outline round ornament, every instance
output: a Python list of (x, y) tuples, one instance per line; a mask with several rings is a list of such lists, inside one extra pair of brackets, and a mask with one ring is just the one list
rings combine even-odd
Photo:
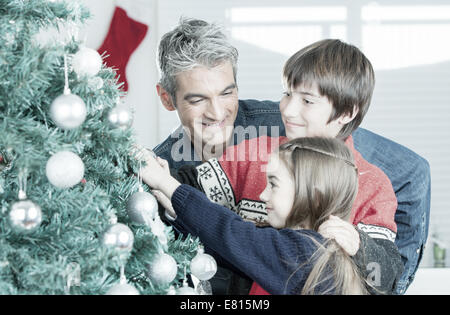
[(131, 230), (127, 225), (120, 223), (116, 223), (108, 228), (103, 237), (103, 244), (107, 246), (111, 246), (115, 248), (121, 252), (127, 254), (131, 252), (133, 246), (134, 240), (134, 236)]
[(133, 122), (133, 115), (130, 109), (124, 104), (119, 104), (108, 113), (108, 120), (111, 125), (115, 128), (120, 128), (125, 129), (130, 128)]
[(204, 281), (210, 279), (214, 276), (217, 271), (217, 264), (214, 258), (210, 255), (204, 253), (203, 249), (199, 249), (197, 255), (191, 260), (190, 267), (191, 273), (200, 280)]
[(158, 211), (158, 204), (155, 197), (151, 194), (147, 192), (143, 191), (138, 191), (131, 196), (128, 200), (127, 205), (127, 211), (128, 215), (132, 221), (141, 224), (149, 225), (149, 222), (154, 219)]
[(93, 77), (88, 80), (88, 84), (89, 88), (90, 88), (95, 91), (101, 89), (103, 87), (104, 83), (103, 79), (97, 76)]
[(52, 156), (47, 162), (46, 167), (46, 175), (51, 184), (59, 188), (69, 188), (79, 183), (83, 179), (85, 167), (84, 169), (84, 164), (79, 156), (72, 152), (68, 151), (60, 151)]
[(126, 283), (120, 284), (120, 283), (113, 286), (107, 291), (106, 295), (140, 295), (139, 291), (132, 285)]
[(184, 285), (182, 286), (176, 290), (176, 295), (198, 295), (198, 294), (195, 290), (195, 289), (186, 285)]
[(55, 124), (60, 128), (65, 130), (69, 130), (77, 128), (84, 122), (87, 114), (86, 106), (83, 100), (79, 96), (69, 93), (64, 93), (56, 98), (52, 103), (50, 107), (50, 115)]
[(167, 284), (173, 281), (177, 274), (177, 264), (174, 258), (166, 253), (162, 253), (157, 256), (150, 265), (148, 274), (152, 281), (156, 282), (158, 284)]
[(99, 53), (95, 50), (87, 47), (83, 47), (73, 56), (72, 63), (73, 70), (80, 76), (95, 76), (101, 69), (102, 63), (102, 59)]
[(42, 212), (40, 206), (39, 206), (30, 200), (20, 200), (12, 205), (9, 215), (10, 224), (14, 231), (21, 233), (30, 233), (36, 230), (40, 225), (42, 221)]

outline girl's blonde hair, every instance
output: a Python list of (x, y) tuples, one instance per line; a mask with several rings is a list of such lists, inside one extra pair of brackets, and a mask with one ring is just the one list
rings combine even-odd
[[(295, 201), (286, 222), (286, 227), (303, 226), (318, 232), (318, 227), (333, 215), (345, 220), (349, 219), (352, 206), (358, 190), (358, 174), (352, 154), (343, 141), (333, 138), (298, 138), (281, 145), (279, 149), (280, 160), (284, 162), (292, 174), (295, 180)], [(367, 293), (364, 282), (358, 269), (349, 255), (333, 239), (329, 239), (323, 244), (316, 242), (318, 249), (311, 259), (313, 267), (302, 290), (302, 294), (314, 294), (316, 287), (334, 280), (334, 286), (329, 288), (329, 293), (344, 294), (363, 294)]]

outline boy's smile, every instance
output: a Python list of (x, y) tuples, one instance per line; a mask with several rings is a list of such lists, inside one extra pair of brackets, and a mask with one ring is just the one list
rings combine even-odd
[(348, 116), (345, 115), (335, 120), (328, 122), (333, 110), (333, 106), (326, 96), (320, 95), (316, 84), (305, 85), (301, 84), (292, 90), (285, 92), (280, 102), (280, 110), (283, 122), (286, 129), (286, 136), (290, 139), (301, 137), (312, 137), (316, 136), (325, 137), (336, 137), (344, 125), (350, 121)]

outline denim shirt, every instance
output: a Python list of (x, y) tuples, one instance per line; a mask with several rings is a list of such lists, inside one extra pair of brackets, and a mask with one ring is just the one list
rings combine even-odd
[[(233, 142), (229, 145), (234, 145), (238, 144), (243, 140), (266, 135), (273, 137), (285, 136), (285, 129), (282, 121), (278, 103), (270, 101), (244, 100), (239, 100), (238, 113), (234, 125)], [(184, 165), (197, 165), (201, 164), (202, 160), (195, 151), (190, 139), (186, 134), (182, 126), (179, 126), (166, 140), (153, 149), (155, 154), (168, 161), (170, 169), (178, 169)]]
[[(396, 294), (403, 294), (411, 283), (421, 260), (427, 238), (430, 213), (431, 181), (429, 164), (425, 159), (403, 146), (362, 128), (358, 129), (352, 133), (355, 148), (368, 162), (377, 166), (389, 177), (397, 198), (398, 208), (395, 215), (395, 221), (397, 225), (397, 233), (395, 243), (399, 250), (405, 269), (397, 285)], [(238, 144), (243, 139), (266, 134), (273, 137), (285, 136), (285, 130), (282, 121), (278, 103), (270, 101), (244, 100), (239, 100), (239, 107), (234, 129), (239, 131), (234, 134), (234, 144)], [(171, 168), (177, 169), (186, 164), (197, 165), (201, 164), (201, 159), (197, 156), (189, 139), (180, 126), (175, 132), (153, 150), (157, 155), (168, 161)], [(273, 129), (269, 126), (280, 127)]]

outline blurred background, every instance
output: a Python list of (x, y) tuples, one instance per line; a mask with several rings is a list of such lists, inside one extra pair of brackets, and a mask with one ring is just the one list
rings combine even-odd
[(278, 101), (282, 95), (281, 70), (287, 58), (301, 48), (315, 41), (325, 38), (338, 38), (355, 45), (361, 49), (371, 61), (376, 72), (376, 85), (371, 107), (361, 126), (406, 146), (427, 159), (431, 166), (432, 186), (430, 229), (425, 253), (415, 280), (407, 293), (429, 294), (438, 293), (450, 294), (450, 238), (450, 202), (448, 197), (450, 190), (450, 87), (450, 0), (394, 0), (366, 1), (362, 0), (342, 1), (320, 0), (224, 0), (220, 1), (198, 0), (81, 0), (90, 10), (93, 16), (79, 35), (89, 48), (99, 49), (112, 26), (113, 14), (117, 6), (123, 8), (129, 17), (148, 26), (148, 30), (143, 40), (132, 54), (126, 66), (128, 93), (125, 101), (135, 109), (134, 126), (139, 144), (152, 148), (166, 138), (179, 124), (177, 114), (164, 109), (157, 96), (155, 87), (158, 79), (156, 64), (156, 49), (161, 36), (176, 25), (181, 16), (198, 18), (224, 25), (231, 42), (239, 49), (238, 77), (239, 95), (241, 99), (249, 98)]

